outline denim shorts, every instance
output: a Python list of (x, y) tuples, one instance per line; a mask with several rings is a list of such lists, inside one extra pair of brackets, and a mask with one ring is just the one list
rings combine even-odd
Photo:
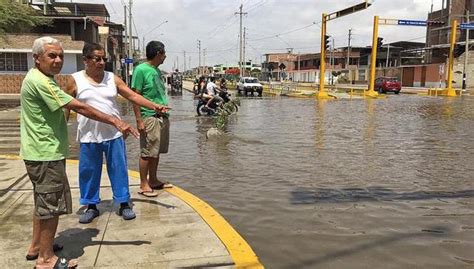
[(32, 161), (24, 160), (28, 175), (33, 185), (34, 194), (35, 216), (39, 219), (49, 219), (60, 215), (72, 213), (72, 203), (71, 194), (65, 167), (65, 160), (51, 161)]

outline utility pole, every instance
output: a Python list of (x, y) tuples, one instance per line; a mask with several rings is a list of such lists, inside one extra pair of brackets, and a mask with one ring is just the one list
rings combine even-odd
[(244, 13), (243, 10), (243, 4), (241, 4), (239, 10), (239, 12), (234, 13), (240, 15), (240, 36), (239, 34), (240, 39), (239, 60), (240, 76), (242, 77), (243, 73), (242, 65), (243, 57), (243, 28), (242, 15), (246, 15), (248, 13)]
[(245, 76), (246, 70), (246, 61), (245, 57), (246, 58), (245, 54), (246, 40), (246, 29), (244, 26), (243, 33), (243, 57), (242, 55), (243, 65), (242, 76)]
[(202, 75), (201, 58), (201, 42), (202, 41), (198, 40), (197, 39), (198, 45), (197, 44), (199, 51), (199, 58), (198, 73), (200, 77)]
[[(188, 56), (189, 57), (189, 60), (188, 60), (188, 65), (190, 69), (191, 69), (191, 56)], [(191, 70), (192, 71), (192, 70)], [(192, 73), (192, 72), (191, 72)]]
[(347, 56), (346, 65), (346, 69), (349, 69), (350, 61), (350, 56), (351, 44), (352, 30), (350, 27), (348, 35), (348, 43)]
[[(462, 89), (466, 89), (467, 85), (467, 70), (469, 57), (470, 31), (469, 29), (466, 29), (466, 35), (465, 48), (464, 59), (463, 76)], [(468, 10), (466, 10), (466, 23), (469, 24), (470, 22), (470, 11)]]
[[(132, 38), (133, 40), (132, 33), (132, 0), (129, 0), (129, 26), (128, 24), (129, 30), (129, 56), (127, 56), (131, 59), (133, 59), (133, 53)], [(129, 70), (127, 76), (128, 77), (130, 76), (133, 71), (133, 60), (132, 63), (128, 64), (129, 66)]]
[(203, 51), (203, 61), (204, 75), (207, 73), (206, 68), (207, 70), (206, 63), (206, 48), (204, 48)]
[(186, 51), (183, 51), (183, 68), (182, 72), (185, 72), (186, 70)]
[(297, 82), (299, 82), (301, 80), (300, 65), (300, 51), (298, 51), (297, 59), (298, 65), (298, 78)]
[[(128, 58), (128, 46), (127, 21), (127, 7), (124, 3), (124, 23), (125, 35), (125, 39), (124, 56), (126, 56), (124, 59), (124, 60)], [(130, 86), (128, 72), (129, 74), (128, 68), (128, 64), (124, 62), (123, 67), (126, 70), (123, 70), (125, 75), (126, 84)]]
[(335, 60), (334, 59), (334, 54), (335, 42), (333, 37), (331, 37), (332, 39), (332, 47), (330, 53), (330, 57), (331, 73), (330, 75), (331, 79), (331, 85), (335, 84), (332, 82), (334, 81), (333, 74)]

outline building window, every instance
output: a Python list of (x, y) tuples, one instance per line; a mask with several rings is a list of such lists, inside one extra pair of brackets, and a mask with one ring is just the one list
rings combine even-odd
[(18, 71), (28, 71), (27, 57), (27, 53), (0, 53), (0, 72), (3, 71), (7, 71), (11, 72)]

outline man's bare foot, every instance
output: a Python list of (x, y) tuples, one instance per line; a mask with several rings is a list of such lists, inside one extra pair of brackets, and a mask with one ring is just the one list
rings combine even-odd
[(73, 259), (69, 260), (63, 257), (60, 258), (56, 256), (52, 257), (46, 261), (46, 260), (40, 257), (37, 261), (35, 267), (37, 269), (51, 269), (56, 267), (63, 268), (67, 265), (67, 268), (76, 268), (78, 265), (78, 261), (77, 259)]
[[(29, 250), (28, 251), (26, 256), (26, 260), (35, 260), (38, 258), (39, 250), (39, 246), (30, 246)], [(53, 244), (53, 251), (56, 252), (61, 251), (63, 248), (63, 246), (59, 244)]]

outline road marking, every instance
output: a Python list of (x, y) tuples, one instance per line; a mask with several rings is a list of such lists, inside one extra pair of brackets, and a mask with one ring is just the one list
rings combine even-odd
[[(203, 219), (220, 239), (229, 252), (237, 268), (264, 268), (262, 264), (259, 261), (257, 256), (250, 246), (236, 230), (214, 209), (208, 204), (192, 194), (174, 185), (174, 188), (166, 188), (165, 190), (183, 201), (193, 208)], [(139, 172), (129, 170), (129, 176), (132, 177), (139, 178)]]

